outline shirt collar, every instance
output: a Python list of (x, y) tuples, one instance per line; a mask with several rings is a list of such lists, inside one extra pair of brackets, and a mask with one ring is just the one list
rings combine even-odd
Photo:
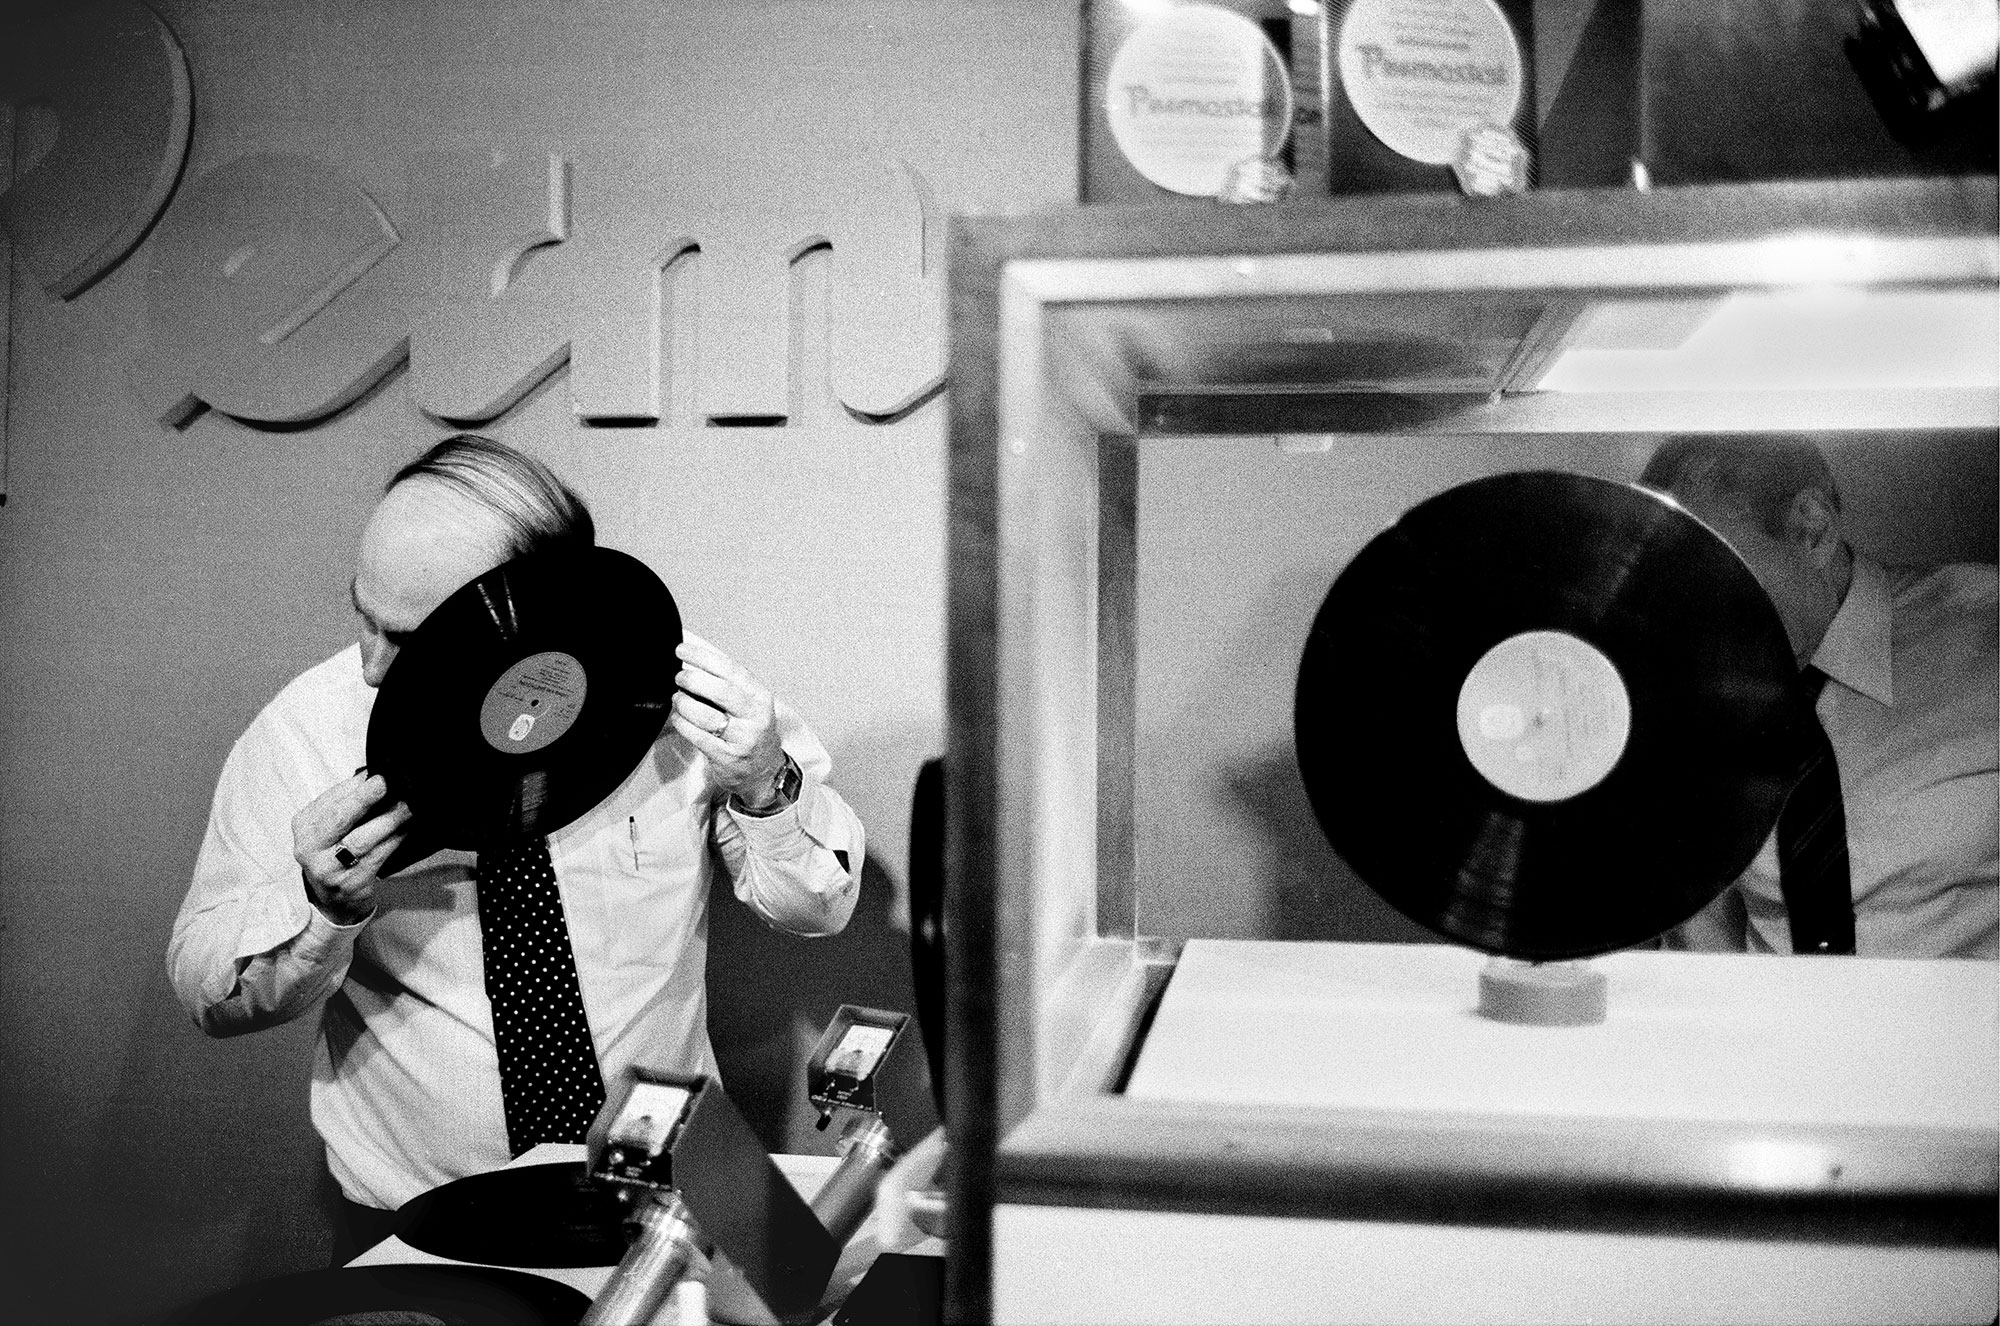
[(1886, 706), (1894, 704), (1889, 585), (1882, 567), (1856, 553), (1849, 590), (1810, 662), (1832, 679)]

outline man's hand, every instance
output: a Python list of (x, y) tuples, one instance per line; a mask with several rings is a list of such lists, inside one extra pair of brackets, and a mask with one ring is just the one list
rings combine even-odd
[(300, 865), (309, 899), (331, 920), (344, 925), (357, 923), (372, 913), (379, 870), (403, 840), (411, 812), (401, 801), (383, 814), (372, 813), (387, 791), (385, 779), (360, 771), (321, 794), (293, 817), (295, 858)]
[(753, 813), (764, 811), (772, 800), (772, 787), (786, 760), (776, 727), (774, 702), (768, 690), (717, 647), (689, 633), (675, 652), (683, 664), (676, 676), (670, 721), (678, 733), (708, 757), (716, 783)]

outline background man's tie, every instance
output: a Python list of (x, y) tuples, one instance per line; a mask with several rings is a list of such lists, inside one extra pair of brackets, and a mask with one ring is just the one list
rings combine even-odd
[(546, 838), (535, 837), (479, 860), (478, 891), (486, 987), (492, 1011), (510, 1153), (517, 1157), (540, 1142), (582, 1142), (605, 1098)]
[(1794, 952), (1804, 954), (1850, 954), (1856, 951), (1844, 809), (1835, 753), (1816, 712), (1815, 704), (1826, 680), (1826, 673), (1809, 666), (1799, 676), (1799, 701), (1804, 707), (1802, 770), (1780, 815), (1777, 832), (1781, 890), (1787, 910)]

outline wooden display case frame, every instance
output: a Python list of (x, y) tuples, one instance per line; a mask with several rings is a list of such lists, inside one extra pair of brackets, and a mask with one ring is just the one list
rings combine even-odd
[[(1117, 1090), (1176, 953), (1137, 924), (1133, 872), (1134, 599), (1137, 450), (1145, 433), (1598, 432), (1675, 429), (1997, 427), (2000, 393), (1992, 390), (1559, 397), (1521, 390), (1557, 346), (1578, 301), (1607, 296), (1700, 295), (1819, 286), (2000, 288), (1995, 180), (1974, 178), (1534, 193), (1491, 203), (1418, 195), (1267, 209), (1097, 207), (1059, 214), (958, 220), (951, 245), (946, 813), (951, 1257), (948, 1320), (988, 1317), (992, 1214), (996, 1202), (1364, 1218), (1410, 1217), (1413, 1191), (1435, 1215), (1528, 1204), (1536, 1221), (1587, 1226), (1789, 1221), (1796, 1230), (1894, 1228), (1949, 1242), (1992, 1238), (1997, 1135), (1817, 1130), (1810, 1139), (1847, 1158), (1841, 1180), (1749, 1195), (1732, 1189), (1717, 1157), (1737, 1130), (1684, 1128), (1667, 1141), (1633, 1124), (1374, 1114), (1330, 1120), (1324, 1111), (1195, 1108), (1126, 1099)], [(1501, 380), (1468, 390), (1331, 390), (1301, 382), (1178, 382), (1151, 375), (1107, 312), (1153, 311), (1188, 326), (1261, 298), (1323, 300), (1501, 291), (1547, 299)]]

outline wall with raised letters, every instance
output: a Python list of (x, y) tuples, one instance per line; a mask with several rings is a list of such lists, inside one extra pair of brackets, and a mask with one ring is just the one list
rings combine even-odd
[(792, 1064), (834, 1003), (908, 1001), (900, 906), (913, 775), (941, 743), (944, 547), (942, 224), (947, 214), (1063, 205), (1074, 197), (1077, 19), (1072, 5), (944, 0), (607, 0), (560, 6), (524, 0), (161, 0), (84, 6), (37, 0), (0, 19), (0, 218), (15, 250), (5, 291), (5, 506), (0, 508), (0, 749), (0, 1300), (16, 1322), (131, 1322), (224, 1286), (324, 1263), (326, 1188), (305, 1108), (309, 1023), (216, 1043), (190, 1027), (163, 978), (165, 940), (192, 866), (214, 777), (233, 738), (283, 681), (354, 638), (346, 591), (356, 537), (385, 476), (433, 439), (472, 425), (544, 455), (593, 503), (603, 541), (641, 556), (666, 578), (691, 628), (726, 648), (810, 718), (870, 833), (868, 896), (847, 936), (809, 946), (768, 932), (732, 905), (717, 909), (710, 966), (725, 1073), (771, 1141), (800, 1143)]

